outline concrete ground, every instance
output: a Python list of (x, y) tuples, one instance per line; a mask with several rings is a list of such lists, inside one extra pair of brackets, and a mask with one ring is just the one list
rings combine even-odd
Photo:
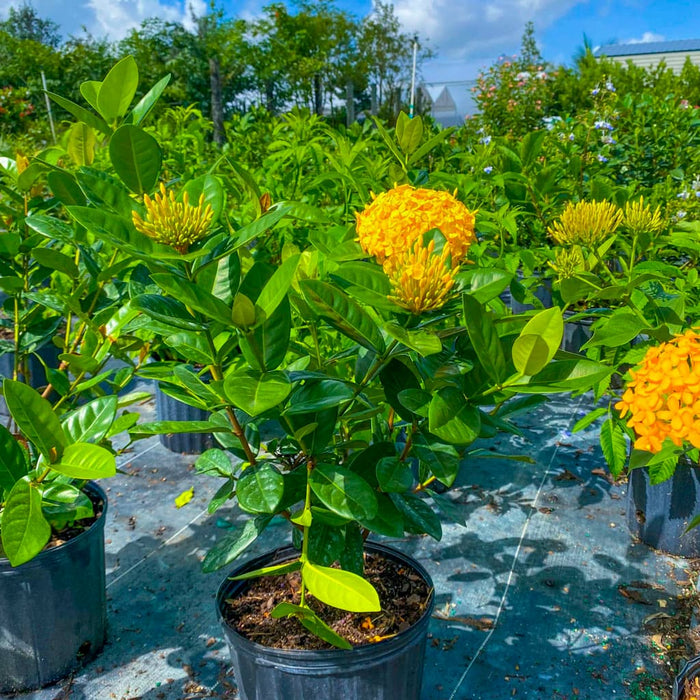
[[(500, 700), (511, 698), (572, 700), (638, 697), (629, 688), (643, 671), (662, 676), (646, 622), (653, 616), (674, 616), (680, 581), (687, 579), (685, 560), (661, 555), (632, 542), (625, 525), (625, 486), (608, 482), (593, 427), (572, 436), (571, 427), (588, 408), (587, 397), (556, 399), (520, 420), (524, 435), (500, 437), (496, 447), (503, 453), (531, 455), (536, 464), (496, 459), (475, 459), (467, 462), (457, 483), (447, 494), (466, 519), (467, 527), (445, 522), (442, 542), (411, 536), (391, 543), (416, 557), (433, 576), (438, 597), (425, 668), (422, 700)], [(206, 550), (242, 517), (231, 507), (209, 517), (205, 508), (217, 485), (216, 480), (193, 473), (193, 458), (171, 453), (152, 438), (123, 460), (123, 474), (104, 483), (110, 499), (106, 533), (109, 640), (103, 653), (79, 673), (56, 686), (20, 696), (28, 700), (174, 700), (210, 697), (232, 700), (238, 696), (214, 608), (214, 596), (222, 575), (200, 573), (200, 562)], [(286, 531), (283, 524), (270, 527), (248, 552), (251, 557), (277, 546)], [(192, 486), (195, 494), (190, 503), (177, 510), (173, 499)]]

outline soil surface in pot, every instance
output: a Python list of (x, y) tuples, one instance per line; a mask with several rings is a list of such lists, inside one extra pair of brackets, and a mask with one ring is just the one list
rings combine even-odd
[[(411, 568), (376, 554), (365, 554), (364, 576), (376, 587), (381, 605), (381, 613), (350, 613), (324, 604), (307, 594), (307, 602), (325, 623), (355, 646), (375, 643), (403, 631), (417, 622), (425, 610), (432, 592), (421, 577)], [(286, 575), (262, 577), (252, 580), (248, 589), (241, 596), (225, 600), (224, 619), (242, 635), (252, 641), (272, 648), (315, 650), (335, 648), (308, 632), (296, 618), (273, 619), (270, 613), (279, 602), (299, 603), (301, 578), (298, 571)]]

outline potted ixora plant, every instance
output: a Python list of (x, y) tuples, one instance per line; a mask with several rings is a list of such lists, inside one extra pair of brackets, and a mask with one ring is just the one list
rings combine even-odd
[(99, 652), (105, 640), (106, 606), (103, 532), (107, 505), (106, 493), (90, 479), (114, 476), (116, 469), (114, 453), (100, 443), (125, 427), (116, 423), (117, 397), (100, 397), (60, 417), (48, 401), (28, 385), (5, 378), (2, 388), (14, 427), (12, 431), (0, 425), (0, 640), (0, 693), (34, 689), (56, 681)]
[(649, 347), (640, 363), (629, 372), (629, 379), (621, 399), (615, 406), (620, 415), (619, 420), (612, 417), (602, 425), (601, 439), (608, 461), (616, 472), (615, 465), (623, 464), (626, 451), (625, 433), (634, 441), (629, 463), (630, 471), (628, 493), (627, 518), (630, 530), (644, 542), (660, 550), (685, 556), (698, 556), (700, 552), (700, 531), (694, 528), (700, 521), (700, 471), (697, 466), (700, 443), (699, 417), (700, 395), (700, 335), (694, 330), (686, 330), (663, 343)]
[[(357, 227), (341, 225), (313, 232), (308, 247), (278, 246), (279, 258), (254, 244), (259, 236), (268, 239), (289, 208), (280, 203), (237, 232), (199, 226), (208, 216), (206, 195), (196, 208), (175, 195), (155, 193), (146, 212), (127, 217), (90, 207), (69, 207), (69, 211), (87, 230), (142, 259), (154, 284), (129, 302), (157, 327), (164, 343), (174, 342), (193, 364), (152, 363), (138, 372), (177, 388), (181, 398), (212, 412), (208, 422), (157, 422), (132, 428), (132, 435), (211, 431), (222, 446), (200, 455), (195, 468), (223, 482), (209, 506), (212, 513), (232, 498), (252, 519), (215, 545), (203, 561), (205, 572), (229, 566), (276, 519), (288, 522), (295, 549), (275, 553), (228, 574), (216, 600), (229, 642), (242, 699), (276, 694), (308, 698), (345, 690), (355, 697), (416, 698), (420, 691), (422, 656), (433, 597), (431, 580), (418, 564), (367, 540), (372, 533), (398, 538), (406, 532), (441, 536), (440, 514), (456, 515), (451, 501), (432, 487), (452, 484), (475, 439), (514, 429), (509, 417), (551, 392), (585, 389), (606, 377), (609, 369), (583, 357), (553, 361), (564, 327), (559, 309), (549, 309), (530, 318), (496, 317), (489, 307), (503, 288), (491, 285), (459, 289), (456, 275), (474, 238), (474, 215), (451, 194), (403, 185), (381, 195), (357, 217)], [(245, 609), (262, 589), (271, 606), (254, 612), (252, 629), (245, 629)], [(264, 645), (257, 633), (267, 630)]]

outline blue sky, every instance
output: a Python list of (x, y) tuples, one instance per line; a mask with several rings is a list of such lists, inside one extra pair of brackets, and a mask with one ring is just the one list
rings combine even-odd
[[(569, 62), (587, 34), (594, 46), (613, 41), (644, 41), (700, 38), (700, 14), (697, 0), (478, 0), (394, 0), (395, 11), (408, 32), (418, 31), (438, 53), (437, 58), (424, 66), (423, 77), (432, 82), (473, 79), (480, 68), (491, 64), (500, 55), (517, 53), (524, 24), (530, 19), (534, 22), (539, 45), (545, 58), (555, 63)], [(118, 38), (146, 17), (156, 15), (170, 20), (187, 22), (188, 14), (186, 7), (190, 2), (195, 12), (202, 13), (208, 4), (207, 0), (31, 0), (42, 17), (49, 17), (60, 24), (65, 33), (78, 33), (83, 25), (95, 35)], [(221, 0), (228, 15), (254, 18), (266, 2), (259, 0)], [(371, 0), (338, 0), (338, 6), (361, 16), (371, 11)], [(0, 0), (0, 17), (5, 17), (8, 7), (21, 4), (21, 0)]]

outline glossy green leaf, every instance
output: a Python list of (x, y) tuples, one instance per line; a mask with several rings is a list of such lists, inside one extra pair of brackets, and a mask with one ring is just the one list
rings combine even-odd
[(131, 220), (133, 210), (139, 207), (137, 201), (131, 197), (128, 189), (118, 180), (109, 174), (93, 168), (81, 168), (76, 176), (80, 186), (94, 203), (104, 205), (109, 211)]
[(200, 454), (195, 463), (195, 469), (197, 473), (225, 477), (229, 477), (233, 475), (233, 468), (229, 455), (221, 449), (211, 448)]
[(281, 404), (287, 397), (291, 391), (292, 385), (285, 374), (277, 371), (264, 373), (252, 371), (230, 373), (224, 380), (224, 390), (232, 403), (252, 417), (259, 415)]
[(80, 84), (80, 92), (83, 97), (90, 106), (97, 111), (99, 111), (98, 100), (99, 91), (102, 84), (101, 81), (89, 80)]
[(293, 279), (300, 259), (300, 255), (293, 255), (286, 260), (274, 273), (262, 290), (256, 301), (256, 305), (262, 310), (267, 318), (270, 318), (280, 304), (290, 288)]
[(461, 391), (452, 387), (443, 387), (434, 394), (429, 407), (429, 429), (432, 434), (452, 444), (467, 445), (474, 441), (479, 435), (481, 427), (480, 413), (476, 407), (468, 403)]
[(41, 504), (42, 500), (40, 491), (26, 477), (16, 483), (10, 492), (5, 502), (0, 523), (3, 551), (13, 566), (18, 566), (30, 560), (42, 550), (50, 538), (51, 529), (42, 512)]
[(382, 336), (375, 322), (363, 308), (342, 291), (327, 283), (319, 280), (303, 280), (300, 285), (307, 301), (317, 314), (339, 331), (362, 346), (382, 354), (385, 349), (385, 344)]
[(110, 160), (117, 174), (125, 185), (134, 193), (141, 194), (151, 192), (156, 185), (161, 168), (162, 156), (161, 150), (155, 138), (138, 127), (128, 124), (124, 124), (115, 131), (110, 140), (109, 147)]
[[(281, 575), (298, 571), (302, 565), (300, 560), (295, 560), (295, 561), (264, 567), (235, 576), (229, 577), (233, 580), (247, 580), (264, 576)], [(273, 617), (275, 616), (272, 612)]]
[(365, 579), (353, 573), (339, 569), (315, 565), (309, 561), (305, 561), (301, 570), (302, 578), (310, 593), (320, 601), (334, 607), (351, 612), (376, 612), (381, 610), (378, 594), (372, 585)]
[(385, 457), (378, 462), (376, 468), (376, 476), (380, 487), (383, 492), (404, 492), (408, 490), (412, 487), (414, 479), (410, 465), (404, 461), (399, 460), (398, 457)]
[(248, 467), (239, 478), (237, 484), (237, 496), (240, 507), (247, 512), (256, 513), (274, 513), (283, 496), (284, 490), (284, 478), (270, 463), (263, 462), (255, 466)]
[(16, 439), (8, 430), (5, 426), (0, 425), (0, 497), (1, 499), (3, 489), (9, 491), (19, 479), (26, 475), (28, 466), (22, 449)]
[(427, 466), (432, 474), (442, 483), (449, 487), (453, 484), (459, 470), (460, 459), (456, 449), (451, 445), (434, 440), (427, 436), (420, 434), (414, 438), (411, 454), (419, 458), (421, 462)]
[(377, 500), (373, 490), (367, 482), (355, 473), (343, 467), (332, 465), (320, 464), (310, 473), (309, 482), (314, 493), (327, 508), (341, 516), (350, 519), (366, 519), (371, 520), (377, 514)]
[(581, 349), (600, 346), (611, 347), (619, 347), (628, 343), (649, 328), (649, 324), (642, 320), (635, 313), (624, 311), (612, 315), (607, 319), (605, 323), (594, 330), (592, 338)]
[(60, 523), (91, 517), (95, 514), (92, 502), (88, 496), (74, 485), (58, 483), (50, 484), (43, 492), (43, 504), (42, 509), (45, 516), (48, 520)]
[(398, 143), (401, 149), (406, 155), (410, 155), (417, 149), (421, 142), (423, 137), (423, 127), (422, 118), (418, 115), (411, 118), (404, 112), (400, 112), (397, 120), (395, 129)]
[(479, 268), (464, 274), (464, 278), (471, 284), (469, 295), (482, 304), (485, 304), (500, 295), (509, 285), (513, 278), (512, 274), (503, 270), (493, 269), (483, 269)]
[(51, 465), (56, 472), (68, 477), (78, 479), (94, 479), (110, 477), (116, 475), (116, 463), (115, 456), (109, 451), (101, 446), (90, 443), (78, 442), (66, 446), (59, 460)]
[(46, 94), (55, 102), (71, 114), (78, 120), (83, 122), (94, 128), (104, 134), (108, 135), (112, 133), (111, 129), (104, 120), (83, 107), (53, 92), (47, 91)]
[(167, 293), (180, 302), (211, 319), (227, 326), (231, 323), (231, 311), (222, 301), (192, 282), (168, 273), (156, 273), (151, 275), (153, 281), (157, 284)]
[(404, 345), (417, 352), (423, 357), (436, 354), (442, 351), (442, 343), (439, 337), (431, 332), (426, 330), (408, 330), (394, 322), (386, 322), (383, 327), (387, 334)]
[(70, 442), (100, 442), (107, 434), (116, 416), (118, 401), (117, 396), (106, 396), (97, 398), (67, 414), (62, 420), (63, 429)]
[(187, 310), (184, 304), (174, 299), (152, 294), (143, 294), (132, 298), (131, 303), (132, 308), (143, 312), (155, 320), (176, 328), (187, 330), (202, 330), (207, 326), (196, 320)]
[(290, 304), (288, 298), (284, 298), (270, 318), (265, 321), (240, 337), (239, 344), (245, 358), (251, 366), (261, 371), (270, 371), (275, 369), (284, 362), (290, 342), (292, 321)]
[[(86, 203), (85, 195), (72, 174), (65, 171), (54, 170), (48, 173), (47, 178), (49, 188), (56, 198), (63, 204), (67, 206), (73, 205), (84, 206)], [(72, 230), (69, 231), (72, 239)]]
[(607, 419), (602, 425), (600, 431), (600, 443), (603, 454), (613, 476), (617, 477), (622, 473), (627, 461), (627, 440), (623, 430), (620, 425), (611, 419)]
[(560, 309), (556, 306), (542, 311), (535, 315), (524, 327), (513, 345), (512, 353), (513, 361), (517, 371), (527, 376), (533, 376), (539, 373), (552, 359), (560, 346), (563, 335), (563, 321)]
[(402, 494), (394, 493), (389, 495), (403, 517), (406, 530), (418, 534), (426, 533), (438, 541), (442, 538), (442, 529), (439, 517), (427, 503), (421, 498), (414, 494)]
[(471, 343), (478, 358), (485, 371), (492, 380), (500, 383), (506, 378), (507, 366), (501, 343), (490, 313), (472, 296), (468, 294), (463, 294), (463, 303), (465, 323)]
[(60, 457), (66, 444), (66, 438), (59, 419), (53, 410), (51, 404), (34, 389), (27, 385), (6, 378), (3, 382), (3, 392), (9, 411), (21, 432), (37, 449), (49, 463)]
[(168, 74), (156, 83), (141, 99), (132, 110), (131, 117), (132, 123), (137, 126), (141, 124), (147, 117), (155, 106), (158, 100), (169, 83), (172, 75)]
[(342, 382), (328, 379), (317, 381), (308, 381), (293, 392), (289, 400), (289, 404), (285, 411), (285, 415), (308, 413), (335, 407), (351, 399), (354, 395), (354, 391), (349, 385)]
[(346, 640), (340, 636), (318, 617), (310, 608), (296, 605), (286, 602), (281, 602), (271, 611), (270, 615), (276, 619), (293, 616), (299, 619), (300, 623), (307, 629), (314, 634), (325, 641), (338, 648), (347, 650), (352, 649), (352, 645)]
[(53, 249), (47, 248), (35, 248), (33, 251), (33, 256), (36, 262), (45, 267), (64, 273), (72, 279), (78, 278), (79, 273), (79, 269), (72, 258)]
[(101, 83), (97, 97), (97, 110), (108, 124), (125, 115), (134, 97), (138, 84), (139, 77), (137, 64), (133, 56), (126, 56), (113, 66)]
[(142, 437), (154, 435), (180, 434), (183, 433), (204, 433), (225, 432), (230, 431), (230, 427), (216, 425), (206, 420), (191, 421), (156, 421), (137, 424), (129, 431), (131, 435)]
[(374, 518), (370, 519), (357, 519), (360, 525), (372, 532), (389, 537), (397, 538), (403, 536), (404, 532), (404, 521), (403, 517), (387, 494), (378, 493), (376, 496), (378, 504), (377, 512)]
[(261, 515), (247, 521), (234, 532), (223, 538), (208, 552), (202, 564), (203, 573), (210, 573), (219, 569), (233, 561), (249, 547), (265, 529), (272, 519), (271, 515)]
[(208, 365), (214, 362), (209, 346), (202, 334), (188, 331), (181, 331), (164, 337), (164, 342), (180, 356), (192, 363), (203, 365)]

